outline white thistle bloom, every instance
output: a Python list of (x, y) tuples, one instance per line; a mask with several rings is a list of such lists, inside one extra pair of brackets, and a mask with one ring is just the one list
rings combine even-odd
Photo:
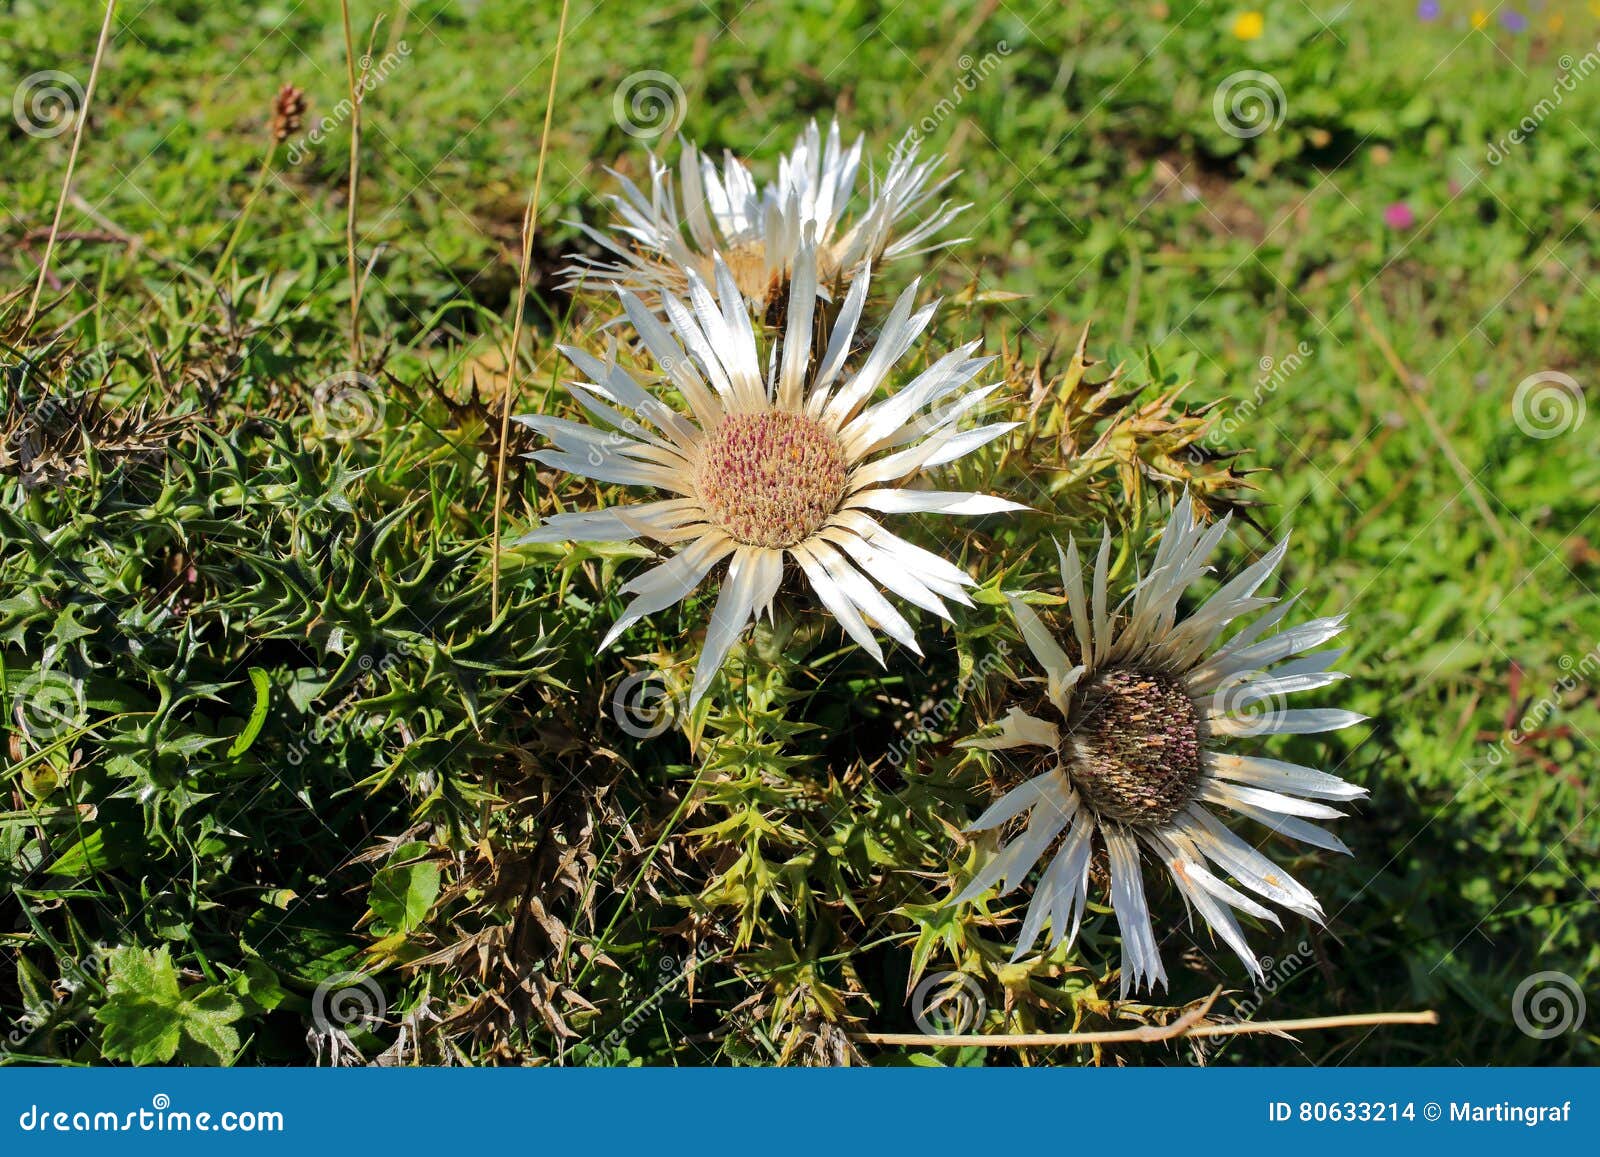
[(847, 223), (846, 217), (861, 162), (862, 138), (844, 150), (837, 121), (832, 122), (824, 145), (814, 120), (779, 163), (777, 181), (761, 186), (744, 163), (727, 153), (720, 175), (714, 162), (692, 144), (684, 144), (678, 167), (678, 191), (673, 192), (671, 167), (651, 157), (650, 195), (617, 173), (623, 192), (610, 198), (618, 219), (613, 235), (578, 225), (609, 254), (601, 259), (578, 258), (568, 270), (568, 287), (584, 281), (634, 291), (655, 306), (659, 294), (686, 295), (690, 271), (711, 282), (716, 258), (725, 261), (740, 292), (759, 310), (780, 299), (802, 253), (808, 230), (814, 230), (815, 289), (825, 293), (866, 264), (924, 253), (956, 243), (930, 240), (967, 206), (943, 202), (923, 213), (953, 177), (934, 178), (942, 157), (918, 163), (915, 147), (895, 154), (883, 179), (871, 181), (865, 209)]
[(588, 379), (567, 384), (575, 399), (610, 430), (538, 414), (518, 418), (556, 444), (531, 456), (546, 465), (606, 482), (653, 487), (672, 495), (659, 501), (554, 516), (519, 542), (653, 540), (678, 549), (670, 560), (621, 588), (635, 597), (601, 644), (604, 649), (636, 620), (684, 600), (723, 559), (728, 564), (694, 681), (691, 701), (697, 703), (746, 623), (772, 604), (788, 557), (799, 565), (819, 598), (850, 636), (882, 664), (884, 656), (868, 622), (916, 652), (913, 629), (870, 579), (907, 601), (949, 619), (944, 598), (971, 606), (963, 588), (977, 585), (962, 569), (886, 531), (874, 515), (913, 512), (982, 515), (1026, 507), (983, 494), (902, 488), (908, 478), (971, 453), (1019, 424), (995, 423), (962, 430), (958, 422), (1000, 386), (966, 389), (992, 358), (975, 358), (976, 340), (945, 355), (896, 392), (869, 404), (934, 315), (935, 304), (914, 311), (915, 283), (899, 298), (870, 351), (858, 362), (851, 358), (870, 276), (865, 268), (848, 291), (825, 347), (813, 357), (814, 269), (809, 245), (803, 245), (781, 347), (763, 361), (752, 323), (729, 267), (714, 262), (716, 297), (696, 274), (687, 274), (688, 302), (664, 294), (665, 326), (633, 292), (621, 292), (622, 304), (643, 345), (687, 404), (687, 414), (672, 409), (614, 363), (566, 346), (561, 351)]
[(1277, 601), (1255, 595), (1284, 557), (1287, 539), (1227, 583), (1187, 618), (1179, 619), (1178, 600), (1203, 572), (1229, 521), (1203, 527), (1185, 495), (1165, 529), (1152, 568), (1118, 607), (1107, 610), (1110, 535), (1102, 541), (1088, 594), (1076, 542), (1058, 554), (1074, 635), (1063, 647), (1022, 600), (1010, 600), (1020, 631), (1043, 669), (1052, 718), (1038, 718), (1014, 707), (994, 737), (969, 740), (967, 745), (995, 750), (1043, 747), (1053, 767), (1004, 794), (971, 826), (973, 831), (995, 829), (1026, 814), (1026, 824), (952, 901), (965, 903), (998, 885), (1001, 893), (1016, 888), (1053, 845), (1057, 848), (1034, 888), (1014, 959), (1028, 951), (1049, 920), (1052, 944), (1074, 939), (1085, 911), (1094, 844), (1105, 847), (1111, 899), (1124, 947), (1121, 991), (1167, 983), (1142, 883), (1145, 854), (1165, 866), (1179, 892), (1257, 977), (1263, 974), (1231, 909), (1277, 924), (1277, 918), (1247, 891), (1321, 923), (1322, 911), (1315, 896), (1217, 818), (1217, 810), (1231, 810), (1295, 841), (1348, 854), (1342, 841), (1310, 822), (1344, 814), (1324, 801), (1352, 801), (1367, 793), (1331, 774), (1260, 756), (1223, 751), (1219, 742), (1235, 737), (1329, 732), (1358, 723), (1366, 717), (1338, 709), (1288, 709), (1284, 697), (1344, 678), (1330, 669), (1343, 651), (1311, 651), (1343, 630), (1344, 615), (1322, 618), (1274, 634), (1295, 600), (1288, 600), (1218, 646), (1230, 623)]

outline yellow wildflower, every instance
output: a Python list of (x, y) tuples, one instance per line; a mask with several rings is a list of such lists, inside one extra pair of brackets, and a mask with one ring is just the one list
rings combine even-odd
[(1231, 30), (1233, 36), (1240, 40), (1249, 41), (1257, 39), (1264, 33), (1264, 17), (1260, 11), (1248, 11), (1238, 14), (1234, 19)]

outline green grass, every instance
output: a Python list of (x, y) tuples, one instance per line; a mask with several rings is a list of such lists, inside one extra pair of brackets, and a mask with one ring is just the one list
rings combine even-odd
[[(683, 3), (573, 7), (541, 208), (525, 406), (535, 405), (559, 371), (549, 345), (587, 315), (553, 285), (561, 256), (582, 241), (570, 220), (602, 221), (609, 165), (638, 177), (644, 152), (613, 115), (617, 86), (642, 69), (672, 73), (687, 95), (684, 135), (769, 161), (812, 115), (864, 130), (879, 157), (913, 123), (955, 159), (966, 243), (927, 273), (947, 295), (974, 287), (1023, 295), (946, 311), (940, 341), (982, 327), (989, 348), (1070, 349), (1087, 323), (1095, 357), (1135, 367), (1135, 382), (1191, 380), (1187, 404), (1224, 403), (1218, 448), (1247, 448), (1265, 531), (1294, 534), (1287, 580), (1310, 614), (1352, 611), (1339, 703), (1374, 717), (1354, 738), (1305, 749), (1372, 792), (1341, 832), (1356, 856), (1301, 868), (1333, 917), (1328, 930), (1256, 934), (1280, 961), (1306, 939), (1316, 960), (1260, 1001), (1259, 1017), (1437, 1007), (1440, 1027), (1234, 1041), (1222, 1062), (1449, 1063), (1593, 1061), (1593, 1025), (1541, 1042), (1512, 1023), (1512, 992), (1526, 975), (1557, 970), (1592, 988), (1600, 965), (1597, 659), (1600, 642), (1600, 415), (1535, 438), (1516, 419), (1518, 383), (1557, 370), (1590, 389), (1600, 330), (1595, 256), (1600, 78), (1582, 80), (1496, 165), (1485, 153), (1556, 89), (1560, 59), (1595, 51), (1600, 22), (1583, 4), (1548, 4), (1525, 33), (1471, 28), (1465, 3), (1430, 25), (1391, 3), (1272, 5), (1259, 40), (1236, 39), (1231, 5), (1180, 3)], [(12, 762), (1, 934), (17, 976), (0, 975), (0, 1004), (13, 1021), (90, 942), (174, 943), (190, 1001), (223, 1001), (255, 1061), (293, 1058), (316, 972), (254, 947), (213, 968), (203, 945), (252, 940), (224, 916), (241, 890), (304, 831), (303, 896), (360, 888), (352, 907), (279, 906), (328, 934), (328, 960), (353, 966), (362, 947), (450, 1012), (453, 1047), (473, 1059), (582, 1054), (651, 993), (650, 959), (689, 950), (661, 930), (678, 919), (729, 920), (709, 908), (633, 907), (677, 889), (675, 804), (694, 773), (685, 747), (596, 755), (595, 720), (622, 659), (553, 654), (614, 611), (592, 581), (638, 552), (508, 563), (515, 618), (491, 623), (469, 579), (483, 559), (485, 413), (440, 405), (428, 382), (464, 400), (471, 367), (492, 392), (515, 295), (519, 218), (535, 164), (557, 5), (494, 0), (355, 6), (359, 28), (384, 11), (375, 56), (407, 48), (366, 106), (360, 252), (374, 261), (362, 308), (368, 346), (387, 351), (379, 446), (350, 457), (324, 441), (293, 466), (313, 387), (346, 367), (345, 126), (291, 167), (281, 154), (218, 285), (209, 280), (262, 163), (272, 96), (287, 81), (307, 90), (312, 124), (341, 100), (345, 60), (336, 10), (282, 2), (245, 12), (163, 0), (122, 5), (65, 219), (51, 307), (32, 336), (9, 338), (4, 364), (46, 357), (42, 333), (115, 352), (117, 400), (169, 404), (237, 436), (244, 461), (220, 467), (208, 441), (187, 452), (204, 484), (191, 504), (95, 482), (105, 541), (159, 566), (203, 531), (252, 564), (250, 584), (197, 580), (198, 620), (162, 664), (212, 646), (181, 678), (187, 698), (226, 700), (174, 759), (209, 753), (251, 713), (246, 667), (269, 668), (280, 685), (345, 682), (344, 657), (393, 649), (388, 609), (428, 594), (450, 626), (447, 644), (398, 666), (379, 714), (438, 713), (437, 744), (388, 766), (358, 734), (286, 776), (279, 758), (237, 772), (271, 807), (175, 799), (171, 813), (141, 813), (103, 751), (80, 773), (117, 797), (91, 820), (128, 839), (130, 860), (100, 859), (61, 896), (38, 896), (36, 837), (60, 856), (77, 837), (27, 814), (50, 803)], [(10, 122), (0, 204), (9, 288), (31, 288), (72, 135), (32, 138)], [(9, 81), (54, 68), (85, 80), (100, 17), (93, 6), (14, 2), (0, 16), (0, 59)], [(902, 1027), (905, 962), (860, 940), (858, 960), (766, 961), (769, 998), (850, 987), (840, 967), (862, 973), (850, 1011), (869, 1026)], [(783, 1040), (682, 1048), (676, 1036), (719, 1032), (720, 994), (744, 996), (733, 975), (713, 974), (700, 1005), (673, 991), (617, 1060), (776, 1060)], [(415, 868), (430, 846), (444, 856), (452, 929), (527, 960), (589, 946), (620, 960), (507, 982), (491, 952), (417, 962), (454, 944), (426, 930), (439, 880)], [(1242, 140), (1218, 124), (1212, 99), (1222, 79), (1247, 68), (1269, 74), (1283, 92), (1282, 121)], [(163, 864), (201, 863), (241, 828), (250, 837), (222, 876), (165, 889), (136, 863), (143, 842), (172, 841)], [(338, 572), (334, 542), (369, 540), (374, 520), (404, 507), (392, 562)], [(509, 1023), (439, 995), (463, 976), (520, 995)], [(0, 637), (8, 670), (31, 665), (56, 621)], [(129, 622), (140, 578), (95, 573), (100, 602)], [(622, 776), (615, 791), (545, 810), (577, 774)], [(351, 513), (344, 492), (286, 480), (372, 467)], [(299, 719), (271, 717), (259, 742), (288, 744), (317, 710), (291, 696)], [(518, 524), (549, 495), (519, 469), (511, 511)], [(52, 579), (69, 598), (95, 550), (51, 543), (75, 563)], [(507, 917), (535, 888), (561, 918)], [(129, 727), (108, 757), (171, 738)], [(301, 549), (326, 615), (288, 574)], [(857, 773), (849, 751), (828, 747), (827, 767), (843, 781)], [(93, 1056), (68, 1032), (40, 1056)], [(55, 498), (35, 495), (25, 517), (51, 525)], [(1168, 1049), (1124, 1054), (1132, 1063), (1187, 1060)], [(1402, 201), (1417, 223), (1394, 228), (1384, 211)], [(1174, 998), (1204, 996), (1211, 983), (1199, 972)], [(87, 1025), (99, 996), (60, 1014)], [(364, 898), (383, 868), (388, 906)], [(243, 498), (205, 492), (225, 475)], [(561, 867), (569, 849), (603, 867)], [(566, 991), (604, 1009), (592, 1023)], [(473, 840), (492, 814), (495, 847)]]

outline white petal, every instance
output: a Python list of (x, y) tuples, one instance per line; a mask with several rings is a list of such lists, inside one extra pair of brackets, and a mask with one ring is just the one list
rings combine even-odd
[(708, 628), (691, 691), (690, 704), (691, 710), (703, 696), (730, 649), (752, 617), (759, 592), (758, 582), (762, 577), (757, 568), (757, 559), (761, 557), (776, 557), (773, 552), (739, 548), (732, 559)]
[(714, 565), (734, 549), (734, 543), (725, 535), (698, 539), (675, 555), (666, 563), (631, 581), (622, 588), (622, 592), (639, 594), (613, 625), (598, 649), (604, 651), (632, 624), (645, 616), (680, 602), (691, 594)]
[[(728, 342), (723, 330), (720, 313), (713, 309), (710, 313), (717, 330), (708, 335), (696, 318), (682, 302), (670, 295), (662, 295), (662, 307), (679, 339), (706, 379), (731, 408), (735, 405), (737, 397), (722, 360), (721, 350), (726, 349)], [(710, 298), (696, 276), (689, 277), (691, 299), (699, 311), (701, 300)]]
[(612, 449), (598, 448), (582, 454), (553, 450), (536, 451), (526, 456), (541, 464), (579, 476), (618, 484), (648, 486), (683, 494), (690, 493), (692, 485), (685, 472), (650, 463), (642, 463)]
[(1115, 827), (1103, 825), (1100, 829), (1107, 849), (1111, 875), (1112, 906), (1121, 932), (1124, 960), (1121, 972), (1121, 997), (1125, 999), (1133, 989), (1166, 985), (1166, 977), (1156, 942), (1143, 886), (1140, 851), (1134, 837)]
[(1051, 924), (1054, 941), (1071, 944), (1075, 940), (1087, 907), (1088, 878), (1093, 848), (1092, 837), (1097, 825), (1088, 809), (1081, 807), (1074, 818), (1073, 827), (1064, 839), (1056, 858), (1043, 879), (1052, 885)]
[(1178, 826), (1210, 860), (1235, 878), (1241, 885), (1286, 907), (1320, 923), (1323, 918), (1320, 906), (1312, 894), (1280, 868), (1230, 830), (1202, 807), (1190, 804)]
[(1028, 714), (1019, 708), (1013, 707), (999, 725), (1000, 730), (993, 736), (974, 738), (962, 741), (961, 746), (984, 750), (1006, 750), (1024, 746), (1038, 746), (1054, 750), (1059, 742), (1059, 732), (1055, 724)]
[(703, 427), (709, 429), (718, 424), (726, 409), (706, 387), (693, 363), (667, 330), (632, 293), (625, 292), (619, 295), (626, 314), (642, 342), (665, 375), (681, 392)]
[(998, 827), (1040, 803), (1045, 797), (1047, 792), (1061, 792), (1066, 789), (1059, 772), (1050, 772), (1032, 778), (1009, 790), (987, 808), (966, 830), (972, 832), (988, 830)]
[(1162, 648), (1162, 653), (1177, 667), (1192, 666), (1193, 659), (1210, 647), (1227, 625), (1241, 615), (1266, 604), (1254, 597), (1255, 591), (1272, 575), (1284, 556), (1289, 541), (1285, 538), (1259, 560), (1247, 568), (1217, 591), (1192, 615), (1176, 628)]
[(1317, 819), (1342, 818), (1345, 813), (1325, 804), (1305, 800), (1258, 788), (1234, 784), (1206, 776), (1201, 783), (1199, 798), (1208, 802), (1235, 808), (1246, 806), (1286, 815), (1294, 815)]
[(883, 631), (919, 656), (923, 653), (916, 642), (915, 633), (901, 614), (834, 547), (824, 540), (812, 539), (806, 544), (811, 554), (824, 566), (828, 573), (854, 604), (872, 618)]
[(971, 355), (981, 343), (974, 341), (946, 354), (891, 396), (864, 411), (848, 423), (840, 432), (841, 439), (850, 453), (870, 452), (872, 448), (893, 436), (919, 409), (940, 399), (948, 392), (963, 385), (995, 359), (991, 358), (972, 359)]
[(1103, 664), (1112, 642), (1111, 627), (1107, 612), (1107, 604), (1109, 569), (1110, 536), (1108, 527), (1104, 530), (1096, 561), (1092, 591), (1092, 632), (1095, 642), (1094, 660), (1088, 664), (1092, 667), (1098, 667)]
[(715, 274), (730, 348), (720, 351), (736, 389), (742, 389), (746, 405), (753, 408), (765, 401), (765, 392), (751, 319), (729, 269), (719, 255), (715, 262)]
[(1313, 734), (1339, 730), (1366, 721), (1367, 715), (1340, 709), (1290, 709), (1264, 712), (1258, 715), (1236, 718), (1225, 716), (1209, 717), (1207, 723), (1213, 735), (1221, 736), (1255, 736), (1275, 734)]
[(1056, 544), (1059, 568), (1062, 576), (1064, 591), (1068, 600), (1068, 608), (1080, 652), (1086, 661), (1093, 655), (1092, 637), (1082, 575), (1082, 566), (1075, 540), (1069, 536), (1068, 547), (1064, 552), (1057, 540)]
[(966, 605), (971, 605), (960, 588), (977, 586), (977, 582), (954, 564), (895, 535), (861, 511), (844, 511), (835, 516), (835, 522), (858, 533), (873, 547), (901, 564), (927, 586)]
[(580, 423), (552, 416), (531, 414), (517, 417), (520, 423), (550, 439), (560, 449), (583, 456), (597, 463), (616, 456), (656, 464), (672, 470), (688, 470), (688, 463), (683, 453), (657, 439), (638, 441), (618, 430), (602, 430)]
[(870, 270), (864, 266), (853, 282), (831, 331), (830, 338), (813, 380), (811, 392), (807, 399), (807, 412), (813, 416), (819, 416), (825, 403), (830, 386), (842, 368), (853, 344), (854, 335), (864, 306), (870, 279)]
[(1027, 506), (993, 496), (971, 493), (898, 489), (875, 489), (856, 494), (848, 502), (849, 507), (870, 509), (885, 513), (935, 512), (948, 514), (977, 516), (1016, 510), (1028, 510)]
[(1189, 878), (1213, 896), (1230, 906), (1280, 928), (1282, 922), (1272, 911), (1216, 876), (1206, 866), (1206, 857), (1188, 834), (1179, 828), (1168, 826), (1153, 836), (1183, 855)]
[(1051, 702), (1066, 716), (1069, 704), (1068, 692), (1078, 681), (1086, 669), (1081, 665), (1074, 665), (1034, 611), (1019, 598), (1008, 596), (1008, 604), (1030, 650), (1046, 672), (1048, 692)]
[(1075, 940), (1086, 897), (1087, 879), (1094, 823), (1081, 809), (1074, 817), (1073, 825), (1047, 869), (1042, 873), (1030, 903), (1012, 960), (1017, 961), (1030, 950), (1047, 918), (1052, 920), (1053, 941)]
[(1254, 975), (1260, 976), (1262, 971), (1235, 917), (1209, 890), (1203, 882), (1210, 874), (1201, 863), (1186, 858), (1174, 848), (1152, 835), (1147, 840), (1162, 858), (1176, 886), (1187, 902), (1197, 909), (1210, 928), (1229, 945)]
[[(954, 425), (982, 404), (1002, 387), (1002, 382), (970, 391), (954, 401), (913, 417), (884, 437), (863, 447), (862, 454), (868, 455), (882, 449), (896, 447), (917, 441), (945, 428)], [(992, 359), (979, 359), (985, 362)]]
[(601, 542), (622, 542), (645, 536), (653, 537), (699, 517), (698, 504), (684, 498), (597, 510), (557, 514), (513, 541), (511, 545), (568, 541)]
[(627, 408), (672, 436), (681, 445), (694, 445), (698, 440), (698, 433), (694, 426), (661, 401), (648, 394), (631, 376), (612, 361), (604, 361), (577, 347), (563, 345), (558, 348), (578, 369), (589, 377), (592, 388), (609, 401)]
[(798, 254), (788, 300), (788, 314), (783, 345), (783, 356), (777, 395), (779, 409), (798, 412), (803, 406), (806, 376), (811, 351), (813, 322), (817, 287), (816, 252), (813, 235), (808, 231)]
[(828, 526), (818, 533), (820, 537), (841, 547), (867, 575), (898, 596), (949, 621), (951, 617), (943, 602), (930, 588), (904, 566), (852, 531), (840, 526)]
[(807, 543), (803, 542), (789, 549), (805, 572), (819, 598), (850, 636), (882, 665), (886, 665), (881, 648), (855, 605), (809, 548)]
[(995, 887), (1002, 896), (1019, 885), (1053, 840), (1072, 819), (1079, 807), (1078, 798), (1056, 776), (1044, 776), (1046, 781), (1039, 802), (1031, 812), (1027, 828), (986, 864), (951, 902), (956, 905), (971, 900)]
[(781, 585), (784, 567), (783, 553), (776, 551), (761, 551), (756, 554), (753, 563), (753, 580), (754, 587), (753, 606), (756, 613), (767, 612), (770, 616), (773, 601)]
[[(1326, 670), (1328, 666), (1342, 655), (1343, 651), (1329, 650), (1286, 663), (1267, 671), (1231, 676), (1222, 684), (1223, 694), (1236, 708), (1264, 699), (1279, 698), (1304, 691), (1313, 690), (1346, 679), (1347, 674)], [(1199, 683), (1191, 679), (1185, 684), (1196, 699), (1219, 688)]]
[(706, 208), (706, 197), (700, 174), (702, 159), (697, 148), (691, 144), (685, 146), (680, 157), (679, 171), (683, 214), (696, 245), (704, 252), (714, 248), (715, 242)]
[(896, 302), (865, 362), (823, 410), (823, 417), (836, 429), (840, 429), (859, 405), (877, 389), (892, 366), (910, 347), (932, 318), (935, 307), (931, 305), (912, 315), (919, 279), (914, 280)]
[(1341, 854), (1349, 855), (1353, 854), (1348, 846), (1331, 833), (1311, 823), (1247, 804), (1234, 804), (1234, 809), (1237, 813), (1262, 824), (1285, 837)]
[[(567, 390), (591, 416), (597, 418), (610, 428), (622, 431), (631, 437), (665, 449), (674, 450), (680, 457), (688, 459), (691, 448), (699, 444), (698, 433), (691, 424), (680, 419), (666, 432), (671, 440), (659, 436), (631, 417), (604, 401), (584, 383), (566, 381)], [(671, 414), (670, 410), (661, 403), (661, 408)]]
[(925, 460), (924, 467), (931, 468), (952, 462), (977, 450), (1021, 426), (1021, 422), (1004, 422), (990, 424), (963, 431), (953, 436), (934, 454)]
[(1192, 678), (1198, 681), (1209, 680), (1220, 683), (1235, 673), (1262, 668), (1321, 644), (1339, 634), (1343, 628), (1346, 616), (1340, 615), (1313, 620), (1283, 632), (1262, 642), (1240, 647), (1240, 638), (1233, 639), (1204, 666), (1193, 673)]
[(1328, 773), (1273, 759), (1210, 751), (1205, 758), (1206, 768), (1218, 777), (1236, 782), (1307, 797), (1337, 800), (1354, 800), (1367, 795), (1367, 789), (1357, 786)]

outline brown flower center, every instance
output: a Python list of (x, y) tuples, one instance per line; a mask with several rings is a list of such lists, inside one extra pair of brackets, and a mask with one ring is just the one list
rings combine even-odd
[(771, 411), (757, 414), (731, 414), (723, 419), (706, 441), (696, 476), (697, 492), (710, 518), (740, 543), (771, 548), (789, 547), (811, 536), (837, 511), (848, 478), (843, 453), (836, 436), (820, 423), (797, 413)]
[(1193, 702), (1178, 680), (1164, 673), (1131, 669), (1114, 669), (1103, 672), (1079, 692), (1081, 698), (1074, 708), (1074, 720), (1062, 742), (1062, 762), (1087, 804), (1102, 816), (1134, 826), (1162, 826), (1193, 799), (1201, 777), (1201, 721)]

